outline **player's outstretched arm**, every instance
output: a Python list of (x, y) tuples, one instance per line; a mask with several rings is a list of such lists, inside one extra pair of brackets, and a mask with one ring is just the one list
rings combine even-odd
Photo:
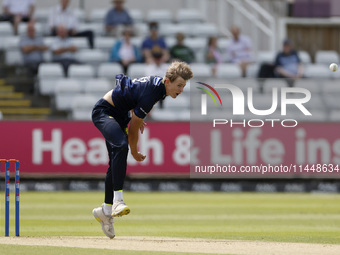
[(130, 123), (128, 135), (128, 140), (130, 147), (132, 156), (133, 156), (136, 161), (143, 161), (146, 157), (146, 156), (139, 152), (138, 153), (137, 146), (139, 136), (139, 132), (140, 128), (144, 126), (144, 120), (138, 117), (133, 113), (132, 116)]

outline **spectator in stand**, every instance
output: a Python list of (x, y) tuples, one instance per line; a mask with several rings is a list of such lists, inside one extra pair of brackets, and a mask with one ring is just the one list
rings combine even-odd
[(27, 26), (27, 35), (21, 38), (20, 43), (20, 48), (22, 52), (24, 64), (28, 69), (30, 73), (30, 75), (34, 77), (37, 73), (39, 65), (43, 62), (43, 52), (47, 50), (48, 48), (44, 43), (42, 37), (38, 37), (35, 35), (35, 31), (34, 22), (29, 22)]
[(164, 39), (158, 35), (158, 23), (152, 21), (149, 25), (150, 35), (143, 41), (142, 46), (142, 52), (145, 62), (149, 64), (153, 63), (155, 59), (153, 55), (157, 55), (161, 54), (161, 58), (156, 60), (158, 61), (157, 62), (165, 63), (169, 60), (170, 56), (169, 51)]
[(217, 37), (210, 37), (208, 40), (208, 44), (205, 55), (205, 61), (206, 63), (211, 64), (212, 68), (213, 75), (216, 75), (216, 71), (218, 64), (222, 63), (223, 61), (222, 55), (219, 50), (217, 46)]
[(68, 72), (68, 69), (71, 64), (82, 64), (75, 58), (75, 53), (77, 50), (76, 46), (72, 43), (72, 40), (68, 37), (68, 33), (66, 28), (63, 26), (58, 26), (57, 29), (57, 36), (58, 36), (53, 43), (51, 49), (52, 47), (53, 57), (53, 62), (61, 63), (63, 67), (65, 76), (67, 76)]
[(3, 15), (1, 19), (3, 21), (9, 21), (13, 24), (14, 34), (17, 35), (18, 33), (18, 27), (21, 21), (22, 22), (27, 22), (31, 20), (34, 12), (35, 5), (35, 1), (33, 0), (4, 0), (2, 6), (3, 4)]
[(303, 75), (304, 69), (300, 59), (297, 53), (293, 48), (291, 41), (289, 39), (285, 39), (283, 43), (283, 47), (282, 51), (278, 53), (275, 60), (274, 69), (274, 73), (276, 77), (281, 78), (285, 78), (289, 86), (291, 87), (294, 85), (294, 81), (299, 78), (303, 77)]
[(122, 66), (125, 74), (127, 74), (128, 68), (128, 66), (132, 63), (141, 61), (141, 55), (139, 50), (137, 46), (132, 44), (131, 42), (131, 38), (133, 34), (133, 32), (131, 28), (127, 27), (122, 31), (123, 38), (115, 43), (111, 51), (111, 53), (109, 61), (112, 62), (119, 62)]
[(128, 26), (132, 26), (133, 25), (133, 21), (127, 10), (124, 7), (124, 0), (113, 0), (114, 7), (110, 10), (108, 12), (105, 18), (105, 23), (106, 31), (107, 35), (116, 36), (117, 34), (117, 27), (120, 25)]
[(176, 36), (177, 42), (170, 50), (171, 59), (175, 60), (179, 60), (187, 63), (191, 63), (195, 61), (195, 55), (192, 49), (185, 45), (184, 44), (185, 35), (182, 33), (178, 33)]
[(233, 36), (233, 38), (230, 43), (227, 47), (226, 51), (227, 57), (227, 61), (232, 63), (236, 63), (239, 64), (242, 71), (242, 76), (245, 77), (246, 75), (246, 69), (248, 64), (253, 62), (252, 42), (248, 36), (242, 35), (240, 34), (240, 30), (238, 27), (234, 26), (231, 28), (231, 32)]
[(53, 35), (54, 37), (57, 33), (57, 27), (61, 25), (65, 27), (67, 30), (68, 35), (72, 37), (86, 37), (88, 41), (89, 47), (92, 48), (94, 47), (94, 32), (89, 30), (77, 32), (78, 24), (78, 19), (74, 11), (74, 10), (69, 7), (70, 0), (60, 0), (60, 5), (56, 6), (52, 8), (51, 9), (49, 17), (49, 25), (52, 37)]

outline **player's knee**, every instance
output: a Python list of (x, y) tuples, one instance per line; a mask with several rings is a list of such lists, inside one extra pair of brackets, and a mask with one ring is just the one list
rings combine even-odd
[(129, 147), (128, 142), (127, 140), (125, 140), (121, 141), (121, 142), (118, 147), (119, 147), (120, 150), (124, 151), (128, 151)]

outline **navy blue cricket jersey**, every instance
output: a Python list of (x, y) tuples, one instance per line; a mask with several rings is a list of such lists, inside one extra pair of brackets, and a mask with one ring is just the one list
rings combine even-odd
[(150, 76), (144, 77), (137, 79), (131, 81), (130, 77), (126, 76), (122, 74), (116, 75), (116, 86), (112, 94), (112, 99), (116, 109), (119, 110), (120, 113), (125, 114), (133, 108), (136, 116), (140, 118), (145, 118), (146, 116), (151, 110), (155, 103), (157, 103), (160, 99), (164, 99), (166, 95), (166, 91), (164, 83), (162, 81), (163, 78), (158, 76)]

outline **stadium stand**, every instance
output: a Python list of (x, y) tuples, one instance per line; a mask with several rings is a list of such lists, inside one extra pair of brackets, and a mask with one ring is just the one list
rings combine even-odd
[[(195, 51), (196, 61), (191, 64), (196, 78), (212, 84), (224, 82), (229, 82), (238, 86), (243, 90), (249, 85), (254, 89), (254, 93), (260, 93), (259, 84), (257, 79), (260, 66), (264, 63), (273, 63), (280, 46), (269, 44), (260, 45), (261, 37), (268, 41), (268, 37), (264, 36), (259, 31), (254, 38), (255, 32), (249, 29), (249, 19), (243, 27), (242, 32), (250, 36), (254, 39), (259, 38), (258, 42), (254, 42), (255, 54), (255, 62), (247, 66), (246, 78), (241, 78), (241, 71), (238, 65), (224, 62), (217, 67), (216, 75), (214, 78), (210, 65), (204, 63), (204, 57), (207, 45), (207, 38), (211, 36), (218, 36), (218, 47), (224, 58), (225, 51), (231, 39), (228, 26), (221, 27), (222, 20), (217, 21), (218, 13), (213, 17), (202, 12), (198, 7), (188, 3), (178, 10), (168, 9), (163, 8), (161, 4), (153, 8), (138, 9), (133, 7), (129, 12), (134, 21), (134, 27), (135, 33), (131, 43), (141, 46), (143, 40), (148, 33), (148, 21), (158, 21), (160, 27), (159, 32), (165, 39), (169, 48), (177, 42), (175, 37), (178, 32), (184, 33), (186, 37), (184, 43)], [(69, 77), (77, 83), (82, 83), (85, 79), (87, 85), (91, 81), (98, 86), (98, 94), (93, 86), (88, 85), (88, 92), (82, 89), (82, 93), (91, 94), (98, 96), (102, 94), (105, 88), (112, 88), (115, 74), (123, 72), (119, 63), (108, 63), (110, 51), (119, 37), (106, 37), (103, 22), (108, 9), (101, 6), (95, 6), (88, 9), (75, 8), (76, 14), (79, 19), (79, 30), (92, 30), (95, 34), (95, 49), (90, 51), (86, 38), (73, 38), (73, 42), (79, 50), (76, 54), (78, 60), (85, 64), (70, 66)], [(338, 109), (335, 94), (339, 93), (337, 84), (340, 77), (340, 72), (330, 72), (328, 66), (331, 62), (339, 63), (339, 56), (338, 51), (331, 49), (318, 49), (314, 52), (299, 46), (303, 44), (295, 43), (301, 60), (305, 69), (305, 78), (296, 81), (294, 86), (309, 89), (315, 98), (315, 105), (320, 106), (320, 110), (331, 111)], [(43, 96), (48, 96), (52, 102), (57, 95), (57, 84), (62, 83), (57, 79), (64, 78), (60, 64), (51, 63), (52, 57), (51, 50), (44, 53), (45, 64), (40, 65), (36, 83), (37, 93)], [(14, 36), (12, 27), (9, 22), (0, 22), (0, 37), (5, 39), (0, 40), (0, 48), (3, 52), (3, 62), (6, 67), (22, 68), (22, 58), (19, 46), (20, 36)], [(55, 38), (49, 35), (47, 23), (50, 8), (45, 4), (41, 6), (37, 5), (35, 12), (37, 34), (43, 35), (45, 44), (50, 47)], [(189, 120), (188, 112), (172, 116), (170, 111), (177, 106), (165, 103), (165, 109), (159, 109), (154, 112), (153, 119), (161, 119), (167, 116), (171, 119)], [(263, 82), (263, 93), (270, 93), (273, 87), (286, 87), (287, 83), (283, 80), (273, 79), (268, 79)], [(129, 68), (128, 75), (134, 78), (145, 76), (145, 63), (134, 63)], [(25, 34), (27, 24), (23, 23), (19, 25), (19, 35)], [(277, 44), (283, 39), (281, 33), (275, 33)], [(273, 15), (284, 16), (285, 13), (271, 9)], [(329, 114), (334, 121), (338, 115), (333, 112)], [(61, 92), (58, 84), (58, 99)], [(183, 98), (187, 99), (188, 95), (183, 93)], [(189, 90), (190, 86), (187, 86), (185, 90)], [(322, 119), (315, 116), (315, 120)], [(230, 24), (227, 19), (225, 24)], [(300, 42), (296, 38), (294, 42)], [(51, 107), (57, 107), (53, 103)], [(181, 105), (179, 100), (177, 105)]]

